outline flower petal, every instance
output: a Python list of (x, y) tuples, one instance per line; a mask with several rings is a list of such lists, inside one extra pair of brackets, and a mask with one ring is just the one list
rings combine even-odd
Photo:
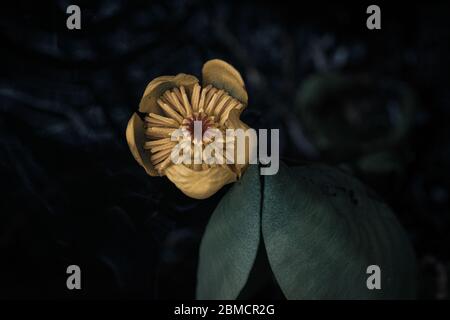
[[(246, 136), (245, 139), (245, 164), (238, 164), (237, 162), (238, 154), (239, 150), (238, 149), (237, 138), (236, 137), (234, 148), (235, 152), (234, 159), (234, 167), (238, 177), (239, 178), (249, 165), (250, 159), (256, 159), (257, 149), (257, 137), (255, 137), (255, 140), (250, 138)], [(226, 127), (229, 129), (241, 129), (245, 132), (252, 129), (239, 119), (242, 110), (234, 109), (230, 113), (226, 122)]]
[(213, 59), (205, 63), (202, 70), (203, 84), (205, 86), (210, 84), (219, 89), (225, 90), (232, 96), (240, 101), (246, 106), (248, 102), (248, 96), (245, 87), (244, 82), (239, 72), (232, 66), (226, 62), (222, 60), (217, 59)]
[(145, 136), (144, 123), (135, 112), (130, 119), (127, 126), (126, 133), (126, 137), (130, 150), (133, 155), (135, 159), (146, 171), (148, 175), (154, 176), (158, 176), (158, 172), (154, 168), (150, 160), (150, 156), (147, 150), (144, 149)]
[(173, 88), (183, 86), (191, 93), (195, 84), (199, 82), (197, 78), (191, 75), (181, 73), (175, 76), (164, 76), (158, 77), (152, 80), (147, 86), (144, 92), (143, 96), (139, 105), (139, 111), (145, 113), (154, 113), (160, 115), (162, 114), (162, 111), (157, 102), (157, 101), (163, 94), (166, 91)]
[(204, 199), (210, 197), (226, 184), (236, 181), (236, 174), (227, 166), (218, 166), (209, 168), (205, 170), (195, 171), (181, 164), (182, 165), (173, 165), (166, 169), (165, 174), (183, 193), (190, 197), (197, 199)]

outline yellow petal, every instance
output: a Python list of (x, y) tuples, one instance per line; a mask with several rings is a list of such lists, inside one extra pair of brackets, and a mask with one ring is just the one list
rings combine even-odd
[[(250, 158), (256, 157), (257, 149), (257, 140), (253, 141), (253, 140), (246, 137), (245, 142), (245, 164), (237, 164), (237, 138), (235, 138), (235, 144), (234, 148), (235, 152), (234, 159), (235, 162), (233, 166), (239, 178), (249, 165)], [(226, 122), (226, 127), (229, 129), (241, 129), (245, 131), (250, 128), (245, 123), (240, 120), (240, 116), (241, 110), (235, 109), (230, 112)]]
[(198, 79), (194, 76), (181, 73), (175, 76), (164, 76), (158, 77), (152, 80), (147, 86), (145, 90), (139, 106), (139, 111), (145, 113), (154, 113), (159, 115), (163, 115), (157, 101), (164, 93), (166, 91), (173, 88), (183, 86), (191, 93), (195, 84), (198, 83)]
[(226, 62), (222, 60), (217, 59), (213, 59), (205, 63), (202, 70), (203, 84), (205, 86), (210, 84), (217, 88), (222, 89), (226, 91), (232, 96), (242, 102), (244, 106), (248, 104), (248, 96), (245, 87), (244, 82), (239, 72), (232, 66)]
[(226, 166), (218, 166), (199, 171), (196, 171), (181, 164), (179, 165), (173, 165), (166, 169), (165, 173), (170, 180), (185, 194), (190, 197), (197, 199), (204, 199), (210, 197), (225, 185), (232, 182), (236, 181), (236, 174)]
[(154, 168), (150, 160), (150, 156), (148, 152), (144, 148), (145, 138), (145, 134), (144, 123), (137, 114), (133, 114), (128, 123), (126, 131), (126, 138), (131, 152), (137, 162), (146, 170), (147, 174), (153, 176), (157, 176), (158, 174)]

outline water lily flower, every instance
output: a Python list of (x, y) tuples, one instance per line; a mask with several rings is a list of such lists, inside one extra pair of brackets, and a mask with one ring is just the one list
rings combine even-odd
[[(212, 130), (219, 130), (225, 136), (226, 129), (240, 129), (247, 130), (248, 126), (239, 119), (241, 113), (247, 105), (248, 97), (243, 80), (239, 72), (229, 64), (221, 60), (215, 59), (205, 63), (202, 70), (203, 81), (200, 86), (198, 79), (194, 76), (181, 73), (175, 76), (161, 76), (154, 79), (147, 85), (139, 106), (139, 113), (134, 113), (128, 123), (126, 131), (127, 142), (134, 157), (150, 176), (166, 176), (184, 193), (192, 198), (203, 199), (211, 196), (226, 184), (236, 181), (245, 170), (248, 165), (248, 150), (246, 150), (246, 164), (239, 164), (226, 162), (219, 164), (215, 163), (211, 164), (194, 162), (190, 164), (173, 162), (171, 154), (176, 145), (184, 142), (200, 144), (203, 149), (212, 141), (211, 134)], [(194, 121), (201, 122), (202, 132), (201, 141), (194, 141)], [(183, 136), (174, 142), (172, 134), (177, 130), (182, 130)], [(227, 159), (234, 156), (224, 152), (223, 156)]]

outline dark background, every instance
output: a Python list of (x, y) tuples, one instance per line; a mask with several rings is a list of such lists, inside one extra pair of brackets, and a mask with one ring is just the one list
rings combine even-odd
[[(420, 274), (419, 298), (449, 299), (450, 244), (449, 194), (450, 176), (450, 144), (449, 140), (450, 98), (447, 75), (449, 71), (450, 9), (444, 2), (381, 4), (382, 29), (371, 31), (366, 28), (366, 4), (323, 2), (293, 4), (255, 1), (164, 1), (160, 3), (127, 1), (15, 1), (0, 4), (0, 298), (134, 298), (161, 299), (194, 297), (199, 242), (208, 219), (227, 187), (206, 201), (190, 200), (164, 178), (150, 178), (131, 156), (124, 135), (128, 119), (136, 109), (146, 84), (155, 77), (183, 72), (200, 76), (201, 65), (210, 58), (221, 58), (233, 64), (243, 75), (250, 98), (249, 106), (243, 115), (244, 121), (256, 128), (280, 128), (282, 158), (290, 164), (300, 161), (323, 162), (347, 168), (379, 193), (393, 208), (408, 233), (416, 251)], [(301, 85), (311, 75), (325, 72), (351, 75), (362, 73), (374, 78), (405, 83), (414, 94), (415, 107), (405, 138), (378, 151), (384, 156), (374, 159), (369, 173), (356, 164), (372, 150), (343, 153), (339, 145), (325, 152), (314, 147), (314, 139), (303, 130), (305, 126), (297, 112), (296, 96)], [(376, 104), (373, 110), (358, 115), (352, 125), (377, 129), (378, 115), (389, 112), (388, 106)], [(66, 290), (66, 267), (71, 264), (80, 265), (83, 291)], [(82, 30), (66, 30), (66, 7), (71, 4), (80, 5), (82, 13)], [(339, 95), (327, 102), (331, 108), (340, 106)], [(370, 105), (372, 96), (361, 94), (358, 101), (366, 99)], [(341, 119), (336, 117), (326, 124), (331, 127)], [(388, 129), (385, 122), (380, 135)]]

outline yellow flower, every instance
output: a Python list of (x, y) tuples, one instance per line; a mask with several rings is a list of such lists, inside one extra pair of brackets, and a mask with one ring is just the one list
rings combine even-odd
[[(161, 76), (151, 81), (147, 86), (139, 106), (139, 113), (146, 115), (141, 117), (135, 112), (129, 121), (126, 131), (127, 142), (134, 157), (150, 176), (166, 176), (184, 193), (192, 198), (203, 199), (212, 195), (226, 184), (236, 181), (241, 175), (248, 165), (250, 148), (247, 140), (245, 160), (246, 164), (230, 164), (225, 161), (223, 164), (191, 163), (193, 164), (177, 163), (172, 162), (171, 154), (177, 144), (188, 141), (189, 145), (200, 142), (195, 141), (193, 131), (194, 121), (201, 121), (202, 133), (200, 144), (202, 151), (212, 140), (210, 133), (212, 129), (219, 130), (225, 136), (226, 129), (240, 129), (247, 130), (248, 126), (241, 122), (239, 118), (242, 111), (247, 105), (248, 97), (242, 77), (236, 69), (222, 60), (214, 59), (204, 64), (202, 71), (203, 82), (201, 86), (196, 77), (182, 73), (175, 76)], [(171, 135), (176, 130), (180, 130), (186, 134), (177, 140), (172, 142)], [(230, 155), (224, 152), (223, 159), (236, 158), (236, 155)]]

